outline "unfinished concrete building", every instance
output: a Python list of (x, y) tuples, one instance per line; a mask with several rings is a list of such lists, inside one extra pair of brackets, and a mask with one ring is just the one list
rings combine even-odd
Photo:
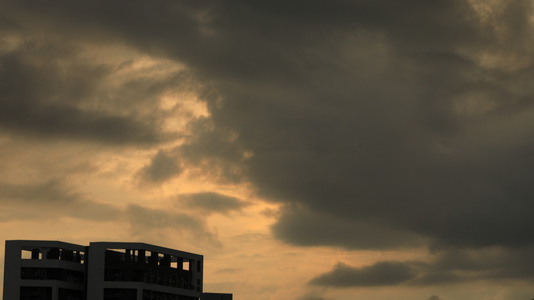
[(85, 299), (85, 290), (86, 266), (85, 261), (87, 248), (79, 245), (55, 241), (6, 241), (4, 272), (4, 290), (3, 299), (45, 300), (50, 299)]
[[(203, 256), (177, 250), (141, 243), (95, 242), (87, 246), (78, 245), (56, 241), (40, 241), (14, 240), (6, 242), (4, 273), (4, 299), (15, 300), (169, 300), (197, 300), (203, 298)], [(219, 295), (225, 299), (231, 299), (231, 294), (218, 294), (208, 293), (205, 298), (213, 299)]]

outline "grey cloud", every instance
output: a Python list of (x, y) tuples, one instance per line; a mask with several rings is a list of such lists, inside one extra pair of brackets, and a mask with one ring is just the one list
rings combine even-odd
[(534, 250), (534, 246), (513, 248), (494, 247), (486, 249), (479, 249), (475, 250), (465, 249), (450, 249), (436, 255), (436, 259), (429, 266), (428, 272), (437, 273), (457, 275), (463, 280), (474, 279), (502, 280), (507, 279), (513, 279), (534, 280), (534, 259), (531, 254)]
[[(526, 245), (532, 241), (527, 228), (532, 227), (531, 219), (525, 212), (533, 205), (527, 200), (533, 192), (523, 175), (531, 176), (531, 167), (526, 154), (532, 151), (532, 133), (522, 125), (512, 126), (513, 113), (503, 113), (504, 107), (524, 104), (524, 96), (514, 91), (504, 79), (519, 76), (520, 81), (532, 79), (532, 74), (495, 69), (487, 70), (471, 57), (454, 51), (451, 47), (457, 46), (476, 53), (490, 41), (485, 34), (478, 35), (478, 24), (471, 23), (470, 10), (463, 4), (440, 1), (432, 4), (413, 1), (397, 4), (402, 10), (393, 17), (392, 4), (361, 1), (363, 5), (385, 18), (374, 27), (373, 22), (355, 18), (353, 36), (336, 41), (356, 53), (356, 57), (331, 52), (328, 61), (307, 55), (299, 47), (285, 43), (276, 43), (289, 47), (283, 60), (294, 51), (302, 55), (284, 68), (292, 67), (298, 76), (270, 78), (270, 69), (242, 82), (256, 87), (242, 88), (231, 82), (220, 82), (226, 100), (221, 107), (212, 109), (214, 120), (237, 131), (238, 137), (235, 142), (254, 154), (246, 163), (248, 175), (262, 196), (284, 202), (303, 203), (318, 213), (343, 219), (357, 231), (367, 219), (376, 220), (378, 226), (385, 223), (402, 231), (410, 231), (459, 246), (480, 247), (491, 245)], [(323, 234), (309, 237), (308, 245), (344, 245), (350, 244)], [(275, 230), (300, 232), (305, 223), (290, 222), (289, 217), (281, 219)], [(477, 111), (477, 95), (496, 106), (486, 111)], [(306, 244), (300, 234), (277, 235), (293, 243)], [(331, 42), (324, 45), (307, 45), (324, 55)], [(360, 34), (358, 28), (381, 33), (383, 37)], [(505, 130), (510, 137), (490, 134), (499, 127)], [(462, 104), (475, 106), (475, 111), (460, 112)], [(346, 63), (346, 68), (334, 67), (335, 62)], [(261, 61), (253, 60), (257, 69), (264, 66)], [(405, 38), (418, 43), (404, 43)], [(452, 24), (444, 20), (459, 19)], [(253, 80), (268, 80), (261, 84)], [(513, 175), (518, 169), (522, 176)], [(525, 113), (531, 113), (531, 108), (526, 108)], [(361, 247), (355, 242), (353, 248)]]
[(182, 172), (182, 169), (178, 162), (176, 158), (168, 154), (162, 150), (161, 150), (152, 158), (151, 162), (140, 171), (140, 174), (143, 179), (150, 182), (158, 183), (163, 182), (169, 179), (178, 175)]
[(447, 271), (440, 271), (434, 272), (430, 271), (423, 274), (413, 283), (419, 286), (431, 286), (449, 284), (455, 284), (475, 280), (477, 279), (472, 278), (464, 278), (460, 275), (455, 272)]
[[(303, 203), (314, 211), (345, 219), (355, 231), (367, 219), (377, 220), (379, 226), (385, 223), (402, 231), (410, 231), (459, 246), (524, 245), (532, 242), (528, 230), (531, 220), (525, 213), (531, 205), (527, 200), (532, 192), (527, 181), (512, 175), (518, 170), (528, 177), (530, 167), (525, 155), (532, 150), (531, 133), (520, 124), (503, 126), (515, 117), (506, 107), (525, 106), (524, 98), (506, 78), (518, 78), (522, 83), (532, 79), (532, 74), (495, 68), (490, 71), (477, 63), (474, 56), (493, 40), (490, 28), (481, 29), (467, 3), (439, 1), (432, 4), (412, 1), (395, 4), (362, 1), (349, 7), (337, 2), (326, 8), (327, 13), (318, 18), (311, 3), (304, 12), (300, 8), (277, 10), (275, 4), (235, 4), (239, 9), (231, 11), (219, 7), (210, 12), (213, 21), (225, 22), (214, 33), (230, 38), (221, 47), (245, 44), (245, 49), (233, 49), (245, 57), (235, 58), (232, 70), (220, 64), (204, 65), (188, 59), (207, 78), (224, 68), (226, 77), (214, 81), (224, 100), (221, 105), (207, 97), (216, 131), (208, 127), (182, 148), (198, 157), (218, 157), (214, 162), (232, 163), (245, 168), (245, 176), (255, 184), (261, 196), (284, 202)], [(276, 14), (292, 26), (274, 36), (259, 28), (262, 18)], [(339, 30), (338, 38), (306, 27), (312, 20), (330, 30)], [(342, 243), (321, 234), (307, 244), (338, 245)], [(240, 21), (255, 15), (259, 21), (232, 33), (225, 26), (234, 29)], [(491, 103), (489, 110), (477, 110), (477, 96)], [(240, 161), (238, 149), (248, 149), (252, 155), (248, 160)], [(224, 146), (209, 147), (205, 141), (215, 141), (215, 134)], [(496, 136), (488, 134), (501, 126), (507, 134)], [(323, 17), (338, 12), (342, 23)], [(256, 72), (239, 63), (240, 59), (250, 61)], [(299, 234), (285, 239), (303, 245)], [(236, 139), (220, 139), (228, 132), (234, 132)], [(232, 43), (232, 39), (250, 38), (247, 43)], [(259, 43), (264, 33), (271, 47)], [(262, 58), (247, 59), (246, 55), (260, 54)], [(315, 45), (306, 34), (324, 43)], [(227, 57), (218, 52), (209, 59)], [(284, 48), (284, 56), (277, 52), (275, 46)], [(462, 47), (467, 54), (459, 53), (454, 47)], [(341, 11), (354, 17), (350, 22)], [(296, 231), (304, 226), (293, 222)], [(303, 51), (304, 46), (314, 50), (310, 53)], [(461, 105), (476, 107), (473, 112)], [(257, 29), (256, 40), (250, 33)], [(290, 229), (286, 223), (276, 226)], [(508, 135), (515, 136), (510, 144)], [(523, 55), (512, 51), (510, 55)], [(509, 51), (503, 43), (503, 51)]]
[(302, 246), (318, 246), (326, 244), (349, 249), (384, 249), (414, 247), (424, 245), (424, 238), (407, 231), (403, 231), (386, 224), (381, 224), (373, 220), (352, 220), (340, 219), (334, 216), (323, 214), (303, 208), (285, 208), (283, 214), (278, 220), (272, 228), (274, 236), (286, 242)]
[(482, 281), (501, 282), (505, 280), (520, 280), (531, 283), (534, 279), (534, 260), (532, 256), (533, 247), (511, 249), (502, 247), (496, 247), (484, 249), (452, 249), (433, 255), (429, 261), (382, 261), (369, 266), (357, 268), (341, 263), (337, 265), (330, 271), (313, 278), (309, 283), (313, 285), (342, 288), (346, 287), (385, 286), (395, 286), (400, 284), (412, 286), (427, 286), (446, 285)]
[(58, 181), (51, 180), (47, 182), (39, 184), (17, 184), (1, 183), (0, 188), (3, 202), (14, 202), (34, 204), (40, 202), (46, 204), (57, 204), (61, 205), (76, 202), (81, 198), (81, 195), (64, 188)]
[(216, 180), (226, 183), (238, 183), (244, 181), (242, 166), (239, 165), (245, 159), (244, 150), (239, 145), (234, 142), (237, 137), (236, 133), (228, 128), (216, 126), (210, 118), (200, 118), (190, 123), (188, 128), (189, 134), (185, 139), (185, 143), (175, 150), (184, 160), (184, 161), (197, 168), (201, 168), (204, 176), (208, 176)]
[(193, 229), (196, 231), (203, 228), (204, 224), (198, 219), (185, 214), (179, 214), (173, 215), (164, 210), (152, 209), (144, 207), (138, 205), (130, 204), (127, 209), (127, 212), (130, 218), (135, 222), (134, 226), (156, 229), (154, 228), (161, 228), (174, 227), (178, 226)]
[(213, 245), (220, 246), (220, 242), (217, 237), (216, 233), (211, 232), (207, 227), (203, 219), (182, 213), (175, 213), (160, 209), (154, 209), (141, 206), (140, 205), (130, 204), (127, 208), (125, 214), (131, 225), (135, 235), (142, 236), (166, 229), (172, 229), (194, 237), (200, 241), (211, 243)]
[(153, 209), (137, 205), (131, 204), (123, 208), (97, 201), (68, 187), (59, 181), (49, 181), (39, 184), (26, 184), (0, 183), (0, 221), (35, 219), (46, 219), (64, 216), (80, 219), (102, 221), (113, 221), (122, 220), (130, 223), (135, 234), (141, 236), (166, 229), (171, 229), (194, 237), (200, 241), (208, 242), (216, 246), (221, 246), (216, 234), (209, 230), (206, 225), (204, 219), (181, 213), (176, 213), (163, 210)]
[(405, 264), (394, 262), (380, 262), (373, 265), (360, 268), (354, 268), (342, 263), (338, 263), (333, 270), (325, 274), (323, 274), (311, 280), (310, 283), (314, 285), (338, 287), (360, 287), (383, 286), (388, 286), (401, 284), (413, 279), (416, 275), (413, 269)]
[(46, 182), (37, 184), (29, 183), (22, 184), (0, 183), (0, 205), (4, 207), (3, 211), (8, 213), (6, 215), (0, 214), (0, 218), (4, 220), (36, 218), (48, 218), (52, 216), (66, 215), (75, 218), (93, 220), (114, 220), (119, 216), (120, 210), (115, 206), (99, 202), (89, 198), (68, 188), (60, 182), (51, 180)]
[(211, 212), (228, 213), (232, 211), (238, 211), (247, 206), (248, 204), (237, 198), (213, 192), (205, 192), (203, 193), (181, 194), (177, 197), (188, 206), (192, 208), (200, 209), (207, 212)]
[(534, 247), (529, 247), (512, 249), (497, 247), (485, 249), (471, 250), (460, 250), (454, 249), (448, 250), (435, 256), (431, 262), (425, 265), (421, 265), (419, 277), (412, 282), (412, 284), (426, 286), (430, 285), (455, 283), (472, 281), (491, 280), (498, 282), (508, 279), (523, 280), (531, 281), (534, 280), (534, 273), (532, 269), (534, 265), (534, 260), (530, 257)]
[[(61, 40), (50, 42), (29, 39), (30, 40), (19, 45), (14, 49), (0, 49), (0, 96), (0, 128), (8, 133), (42, 139), (66, 139), (94, 141), (109, 144), (135, 144), (148, 145), (161, 142), (169, 138), (166, 133), (160, 132), (159, 124), (155, 119), (139, 118), (123, 108), (112, 111), (106, 108), (110, 106), (105, 99), (115, 91), (102, 90), (105, 82), (114, 72), (113, 66), (87, 63), (79, 54), (79, 49)], [(102, 103), (91, 103), (98, 99)]]

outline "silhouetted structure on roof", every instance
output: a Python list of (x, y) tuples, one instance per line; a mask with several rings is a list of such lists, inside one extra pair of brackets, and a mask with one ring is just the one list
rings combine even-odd
[(4, 273), (4, 300), (174, 300), (232, 300), (232, 294), (203, 293), (203, 256), (177, 250), (141, 243), (96, 242), (86, 246), (56, 241), (42, 241), (16, 240), (6, 242)]
[(204, 293), (203, 296), (202, 300), (232, 300), (232, 294), (213, 293)]

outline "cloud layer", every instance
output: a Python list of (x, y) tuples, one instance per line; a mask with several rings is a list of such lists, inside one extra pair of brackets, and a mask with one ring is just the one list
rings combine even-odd
[(353, 268), (341, 263), (335, 266), (334, 269), (330, 273), (324, 274), (312, 280), (310, 284), (340, 287), (367, 286), (383, 286), (394, 285), (406, 282), (415, 277), (413, 270), (407, 265), (401, 263), (391, 262), (380, 262), (370, 266), (364, 267), (359, 269)]
[(247, 206), (247, 203), (237, 198), (223, 195), (218, 193), (210, 192), (203, 192), (205, 193), (184, 194), (178, 195), (179, 200), (189, 207), (203, 211), (208, 213), (212, 212), (227, 213), (234, 211), (238, 211)]
[[(429, 262), (381, 262), (358, 269), (342, 264), (312, 280), (312, 284), (338, 287), (433, 284), (463, 280), (510, 279), (526, 280), (532, 276), (514, 257), (523, 257), (532, 248), (534, 159), (534, 89), (532, 4), (527, 1), (370, 0), (350, 1), (211, 1), (195, 2), (173, 1), (49, 1), (4, 0), (0, 5), (0, 129), (5, 136), (16, 139), (73, 141), (125, 149), (151, 149), (151, 160), (131, 173), (156, 186), (193, 170), (220, 184), (247, 184), (257, 197), (281, 206), (281, 213), (272, 227), (273, 236), (292, 245), (336, 247), (353, 250), (397, 250), (427, 246), (432, 252)], [(125, 212), (135, 219), (145, 219), (147, 228), (181, 226), (216, 241), (216, 237), (202, 221), (132, 204)], [(246, 205), (238, 199), (215, 193), (193, 193), (183, 197), (185, 205), (210, 212), (237, 212)], [(187, 86), (208, 108), (203, 116), (179, 112), (178, 104), (163, 108), (163, 96), (183, 90)], [(32, 199), (31, 190), (54, 194), (61, 189), (43, 179), (25, 190), (5, 182), (4, 198)], [(157, 73), (163, 66), (139, 67), (134, 61), (114, 58), (126, 56), (124, 48), (176, 67)], [(90, 51), (111, 45), (123, 50), (108, 56), (113, 63), (93, 62)], [(493, 260), (481, 262), (471, 255), (464, 265), (454, 254), (468, 254), (475, 249)], [(74, 194), (64, 193), (73, 202), (79, 201)], [(179, 128), (168, 128), (182, 118)]]
[[(107, 88), (105, 82), (118, 72), (117, 66), (92, 64), (84, 61), (75, 45), (65, 44), (61, 41), (41, 41), (28, 36), (29, 40), (15, 45), (0, 47), (0, 76), (2, 80), (0, 84), (2, 99), (0, 103), (0, 128), (9, 133), (43, 139), (86, 140), (118, 145), (129, 144), (154, 144), (164, 140), (165, 134), (160, 131), (159, 124), (153, 119), (138, 118), (126, 109), (111, 110), (102, 101), (116, 101), (121, 99), (102, 99), (102, 90)], [(119, 98), (122, 91), (119, 87), (118, 91), (105, 91), (111, 94), (116, 92)]]
[(532, 247), (511, 250), (499, 247), (481, 250), (451, 249), (434, 255), (430, 261), (380, 261), (371, 265), (360, 267), (354, 267), (340, 262), (330, 271), (314, 278), (309, 282), (311, 285), (333, 287), (362, 287), (403, 285), (416, 286), (437, 286), (463, 283), (473, 281), (482, 281), (497, 282), (517, 280), (521, 280), (528, 283), (534, 281), (534, 274), (533, 269), (534, 261), (531, 257)]

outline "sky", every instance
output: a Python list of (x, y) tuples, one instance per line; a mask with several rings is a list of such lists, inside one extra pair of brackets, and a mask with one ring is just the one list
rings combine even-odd
[(57, 240), (81, 244), (97, 241), (143, 242), (205, 255), (204, 291), (234, 293), (234, 299), (349, 300), (505, 300), (534, 298), (534, 84), (534, 1), (522, 0), (351, 0), (306, 1), (212, 0), (90, 0), (0, 0), (0, 240), (24, 239)]

